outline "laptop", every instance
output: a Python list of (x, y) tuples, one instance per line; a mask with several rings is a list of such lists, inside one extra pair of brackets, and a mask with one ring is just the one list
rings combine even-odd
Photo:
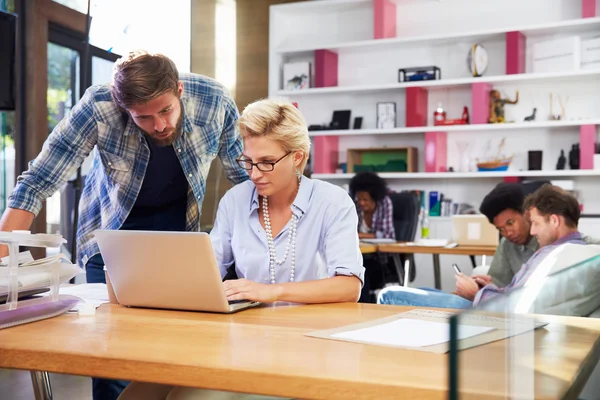
[(452, 221), (452, 238), (458, 245), (469, 246), (498, 246), (499, 242), (499, 233), (495, 226), (489, 222), (485, 216), (480, 214), (473, 215), (455, 215), (451, 217)]
[(229, 302), (226, 297), (221, 277), (209, 235), (201, 232), (173, 232), (110, 230), (98, 230), (94, 233), (117, 299), (120, 304), (131, 307), (137, 307), (225, 313), (232, 313), (256, 306), (261, 303), (244, 300)]

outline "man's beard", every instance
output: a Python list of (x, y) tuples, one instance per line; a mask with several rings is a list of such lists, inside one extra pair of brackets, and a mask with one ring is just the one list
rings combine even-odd
[(156, 130), (154, 134), (146, 134), (157, 146), (164, 147), (172, 145), (182, 134), (183, 114), (183, 107), (181, 107), (181, 112), (175, 128), (172, 134), (167, 137), (163, 139), (157, 138), (153, 135), (160, 134), (160, 132), (156, 132)]

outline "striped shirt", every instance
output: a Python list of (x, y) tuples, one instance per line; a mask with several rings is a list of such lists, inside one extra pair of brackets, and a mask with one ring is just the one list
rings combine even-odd
[(524, 285), (540, 263), (556, 248), (565, 243), (581, 244), (585, 245), (586, 243), (583, 239), (582, 235), (578, 232), (574, 232), (560, 238), (553, 243), (543, 247), (536, 251), (533, 255), (521, 268), (514, 276), (510, 284), (503, 288), (498, 288), (495, 284), (490, 284), (479, 290), (474, 300), (473, 305), (475, 307), (483, 302), (488, 301), (497, 295), (506, 293), (513, 289)]
[[(143, 182), (150, 155), (150, 151), (143, 132), (126, 113), (113, 102), (110, 92), (110, 83), (98, 86), (90, 87), (69, 114), (57, 125), (44, 144), (42, 151), (29, 165), (29, 169), (18, 178), (16, 186), (9, 199), (8, 207), (28, 211), (37, 215), (42, 207), (43, 201), (59, 189), (73, 174), (89, 154), (93, 152), (92, 166), (87, 176), (79, 207), (80, 216), (77, 237), (78, 261), (84, 266), (88, 259), (100, 252), (92, 233), (98, 229), (119, 229), (132, 209)], [(200, 230), (200, 216), (210, 164), (218, 156), (230, 181), (235, 184), (249, 179), (247, 173), (237, 165), (236, 160), (242, 153), (242, 141), (237, 128), (238, 111), (233, 99), (224, 87), (212, 79), (199, 75), (181, 73), (180, 78), (184, 85), (184, 92), (181, 100), (183, 117), (182, 128), (183, 134), (172, 144), (188, 182), (186, 217), (186, 231), (196, 231)]]

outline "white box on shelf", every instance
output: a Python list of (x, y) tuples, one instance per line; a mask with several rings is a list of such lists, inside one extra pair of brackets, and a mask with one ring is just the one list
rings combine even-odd
[(571, 36), (561, 38), (553, 39), (533, 44), (533, 62), (532, 67), (534, 73), (559, 72), (564, 72), (578, 70), (581, 64), (581, 41), (579, 36)]
[(593, 164), (594, 170), (600, 170), (600, 154), (594, 154), (593, 159)]
[(600, 37), (597, 37), (581, 41), (581, 69), (600, 69)]

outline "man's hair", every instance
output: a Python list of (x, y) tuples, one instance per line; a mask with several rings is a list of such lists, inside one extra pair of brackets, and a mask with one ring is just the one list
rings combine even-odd
[(303, 172), (308, 160), (311, 145), (306, 122), (303, 116), (297, 108), (291, 103), (287, 101), (278, 99), (264, 99), (253, 102), (246, 107), (238, 120), (238, 124), (242, 138), (253, 137), (265, 137), (269, 139), (277, 141), (282, 147), (285, 152), (302, 151), (304, 157), (299, 167), (300, 172)]
[(577, 227), (580, 216), (580, 207), (578, 201), (573, 195), (559, 187), (548, 184), (543, 186), (525, 199), (524, 209), (529, 210), (535, 207), (539, 213), (547, 219), (549, 216), (554, 214), (563, 217), (567, 226), (573, 228)]
[(367, 192), (376, 203), (382, 200), (388, 195), (387, 183), (377, 174), (370, 172), (362, 172), (356, 174), (351, 180), (349, 184), (349, 192), (352, 199), (355, 200), (357, 192)]
[(518, 184), (514, 183), (500, 183), (489, 193), (485, 197), (480, 207), (480, 212), (486, 216), (490, 223), (493, 223), (494, 218), (507, 209), (513, 210), (519, 213), (523, 214), (523, 204), (525, 197), (522, 187)]
[(165, 93), (170, 92), (177, 94), (178, 89), (179, 75), (176, 65), (171, 59), (161, 54), (151, 54), (145, 51), (134, 51), (121, 58), (115, 63), (113, 71), (113, 79), (111, 87), (111, 92), (113, 99), (119, 107), (126, 109), (134, 105), (146, 103)]

